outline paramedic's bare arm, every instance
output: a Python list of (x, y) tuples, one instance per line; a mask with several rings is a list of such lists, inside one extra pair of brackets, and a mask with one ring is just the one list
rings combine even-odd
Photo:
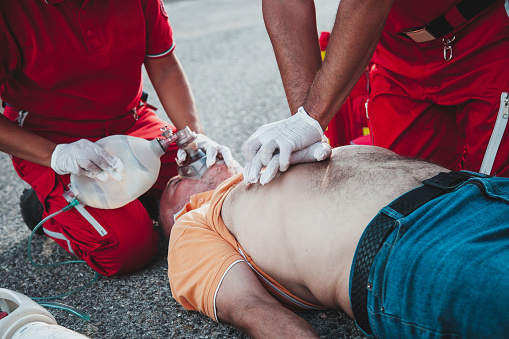
[(32, 133), (29, 131), (20, 127), (15, 123), (7, 118), (2, 114), (0, 114), (0, 151), (4, 152), (23, 159), (42, 165), (50, 167), (51, 165), (51, 157), (56, 145), (55, 143), (49, 140)]
[[(301, 103), (309, 115), (318, 121), (324, 130), (332, 118), (347, 97), (360, 76), (364, 71), (370, 60), (377, 44), (394, 0), (341, 0), (332, 32), (323, 66), (319, 70), (310, 89), (302, 88), (307, 80), (316, 72), (316, 61), (297, 62), (300, 53), (306, 53), (306, 50), (314, 50), (309, 41), (311, 33), (317, 35), (316, 26), (308, 16), (300, 21), (289, 22), (303, 11), (302, 6), (310, 7), (314, 0), (298, 0), (299, 6), (294, 6), (295, 0), (264, 0), (265, 11), (273, 13), (265, 15), (265, 21), (278, 61), (286, 92), (292, 94), (292, 112), (296, 112), (295, 106), (299, 107), (299, 95), (304, 92), (308, 94)], [(300, 41), (294, 36), (287, 33), (292, 26), (305, 37)], [(318, 52), (312, 52), (315, 60), (319, 56)], [(304, 84), (298, 85), (299, 77), (304, 80)], [(306, 40), (305, 48), (298, 45)]]
[(303, 105), (309, 115), (317, 120), (324, 130), (334, 115), (339, 109), (348, 96), (360, 76), (364, 71), (369, 62), (378, 43), (388, 15), (392, 7), (394, 0), (341, 0), (339, 5), (334, 27), (332, 31), (324, 63), (308, 93)]
[(166, 112), (171, 121), (175, 126), (179, 130), (187, 126), (192, 130), (198, 133), (203, 133), (201, 124), (198, 117), (197, 110), (193, 94), (190, 85), (180, 62), (174, 51), (168, 55), (161, 58), (145, 58), (144, 64), (151, 81)]
[(263, 0), (262, 5), (264, 21), (267, 31), (272, 43), (291, 112), (293, 115), (302, 104), (321, 64), (321, 58), (316, 25), (316, 14), (313, 0)]
[(217, 315), (220, 320), (231, 324), (240, 329), (251, 338), (318, 338), (317, 332), (302, 318), (284, 307), (264, 289), (249, 266), (244, 261), (234, 265), (225, 276), (218, 290), (216, 299)]

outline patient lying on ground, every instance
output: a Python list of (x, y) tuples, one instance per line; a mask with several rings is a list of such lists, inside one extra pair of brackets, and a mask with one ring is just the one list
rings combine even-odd
[[(220, 164), (211, 168), (200, 181), (171, 179), (161, 201), (161, 223), (170, 239), (168, 256), (170, 284), (174, 298), (187, 309), (201, 312), (217, 321), (221, 320), (234, 325), (253, 337), (316, 337), (316, 333), (302, 318), (290, 311), (318, 309), (342, 310), (352, 317), (359, 317), (352, 310), (350, 292), (354, 256), (360, 240), (366, 227), (379, 211), (403, 194), (421, 185), (423, 181), (447, 170), (431, 163), (403, 158), (387, 150), (370, 146), (350, 146), (335, 149), (329, 161), (294, 166), (265, 186), (256, 184), (248, 187), (243, 184), (242, 176)], [(416, 227), (404, 221), (414, 215), (413, 224), (437, 214), (431, 210), (437, 204), (451, 206), (452, 193), (443, 195), (411, 213), (410, 217), (398, 215), (391, 209), (385, 212), (396, 220), (394, 230), (386, 234), (385, 243), (376, 256), (366, 287), (369, 323), (361, 329), (378, 337), (410, 336), (419, 337), (422, 330), (434, 332), (437, 336), (455, 334), (466, 337), (479, 334), (494, 336), (493, 330), (504, 332), (508, 326), (500, 315), (479, 316), (485, 309), (464, 314), (457, 320), (456, 307), (464, 311), (466, 307), (478, 308), (480, 303), (492, 303), (509, 296), (503, 276), (495, 284), (496, 299), (480, 291), (483, 281), (465, 285), (476, 279), (463, 278), (456, 274), (457, 283), (449, 283), (452, 278), (420, 262), (432, 262), (443, 258), (446, 272), (462, 264), (464, 250), (472, 254), (469, 235), (463, 235), (464, 247), (452, 254), (446, 249), (456, 244), (438, 244), (437, 236), (451, 229), (450, 223), (465, 229), (458, 222), (446, 220), (449, 216), (459, 214), (459, 219), (473, 208), (468, 204), (476, 199), (488, 200), (476, 188), (457, 208), (432, 223)], [(489, 213), (483, 215), (479, 208), (485, 205), (507, 217), (509, 207), (504, 198), (474, 205), (479, 219), (485, 221)], [(507, 258), (509, 224), (496, 216), (493, 228), (503, 233), (503, 250), (497, 250), (494, 260)], [(448, 303), (464, 302), (456, 291), (460, 283), (469, 296), (469, 303), (449, 307)], [(380, 273), (391, 267), (404, 267), (390, 275), (392, 289), (388, 289), (387, 274)], [(435, 310), (428, 305), (421, 310), (406, 310), (426, 301), (441, 306)], [(480, 325), (491, 317), (490, 332), (479, 332)], [(497, 280), (500, 273), (495, 269), (489, 281)], [(434, 294), (451, 294), (440, 302)], [(382, 290), (386, 291), (386, 300), (377, 300)], [(451, 317), (450, 322), (442, 323), (436, 319)], [(445, 284), (434, 292), (433, 286), (440, 286), (442, 276)], [(418, 292), (424, 301), (415, 299), (412, 294)], [(505, 179), (495, 178), (503, 184), (509, 186)], [(469, 224), (479, 225), (480, 221), (470, 220)], [(397, 284), (410, 284), (407, 290)], [(481, 231), (471, 231), (474, 238)], [(412, 233), (427, 230), (424, 235)], [(444, 257), (451, 254), (451, 263)], [(475, 265), (472, 270), (482, 274)], [(501, 237), (492, 232), (494, 239)], [(425, 253), (418, 250), (427, 247)], [(391, 256), (383, 252), (387, 248)], [(427, 245), (436, 242), (436, 246)]]

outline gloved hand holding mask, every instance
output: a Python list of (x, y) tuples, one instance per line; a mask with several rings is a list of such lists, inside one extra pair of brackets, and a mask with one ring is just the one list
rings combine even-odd
[[(213, 141), (205, 135), (201, 134), (196, 134), (196, 138), (194, 142), (198, 148), (203, 150), (206, 154), (207, 158), (206, 163), (208, 168), (215, 164), (218, 153), (219, 155), (220, 153), (226, 165), (231, 168), (234, 164), (234, 160), (230, 150), (228, 147), (219, 144)], [(177, 153), (177, 161), (182, 164), (185, 160), (187, 155), (185, 150), (179, 149)]]

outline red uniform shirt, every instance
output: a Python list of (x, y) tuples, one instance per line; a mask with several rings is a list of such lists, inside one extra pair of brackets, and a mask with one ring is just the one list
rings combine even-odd
[(27, 0), (5, 1), (1, 0), (0, 5), (0, 75), (0, 94), (3, 100), (15, 109), (29, 111), (32, 119), (36, 116), (38, 122), (46, 121), (45, 130), (52, 129), (56, 132), (65, 132), (65, 120), (82, 122), (85, 130), (87, 121), (91, 123), (117, 119), (124, 116), (138, 104), (141, 95), (142, 81), (141, 67), (145, 57), (158, 57), (172, 52), (174, 47), (171, 28), (161, 0), (47, 0)]

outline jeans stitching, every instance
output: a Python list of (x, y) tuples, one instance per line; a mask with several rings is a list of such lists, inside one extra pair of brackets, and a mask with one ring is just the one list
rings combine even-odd
[(371, 312), (370, 310), (370, 314), (374, 317), (378, 316), (393, 319), (398, 321), (403, 325), (407, 327), (411, 327), (414, 328), (431, 333), (438, 334), (442, 336), (445, 335), (452, 335), (450, 334), (456, 335), (461, 337), (465, 337), (463, 335), (457, 332), (447, 331), (449, 332), (442, 332), (427, 328), (422, 326), (415, 323), (405, 321), (400, 317), (388, 313), (382, 312)]

